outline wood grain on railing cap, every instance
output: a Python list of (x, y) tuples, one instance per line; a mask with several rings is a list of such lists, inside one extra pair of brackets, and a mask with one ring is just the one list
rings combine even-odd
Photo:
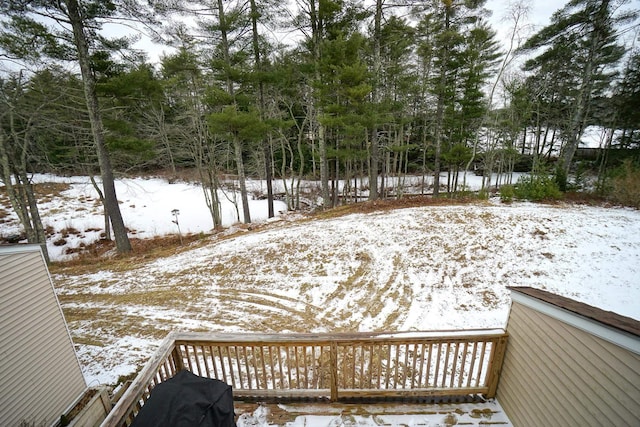
[(272, 343), (304, 343), (327, 344), (335, 341), (339, 342), (394, 341), (423, 341), (427, 340), (440, 341), (474, 340), (493, 339), (507, 334), (503, 329), (474, 329), (468, 330), (418, 331), (396, 332), (348, 332), (326, 333), (229, 333), (207, 332), (178, 332), (173, 334), (177, 344), (196, 344), (221, 343), (232, 344), (236, 343), (243, 344), (258, 344), (262, 341)]

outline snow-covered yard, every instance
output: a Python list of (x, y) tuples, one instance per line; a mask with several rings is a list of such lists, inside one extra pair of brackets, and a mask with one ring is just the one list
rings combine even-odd
[[(397, 331), (505, 327), (510, 303), (508, 286), (532, 286), (554, 292), (640, 321), (640, 212), (631, 209), (562, 204), (550, 205), (523, 203), (503, 204), (493, 199), (486, 202), (448, 206), (425, 206), (309, 219), (300, 215), (285, 214), (252, 231), (237, 227), (235, 235), (224, 233), (213, 236), (203, 245), (150, 261), (138, 259), (100, 269), (85, 267), (83, 272), (70, 274), (56, 268), (53, 279), (89, 385), (114, 383), (120, 375), (130, 374), (148, 358), (169, 330), (246, 332)], [(141, 238), (177, 231), (170, 210), (179, 208), (182, 232), (208, 231), (211, 223), (199, 188), (185, 184), (166, 184), (160, 179), (119, 181), (119, 196), (126, 224)], [(65, 192), (66, 200), (42, 203), (44, 222), (54, 227), (76, 229), (76, 239), (94, 239), (102, 221), (89, 185), (77, 181)], [(0, 224), (2, 234), (11, 233), (15, 223)], [(54, 257), (62, 257), (61, 247), (50, 246)], [(260, 207), (256, 201), (255, 218), (263, 218)], [(233, 222), (233, 208), (226, 221)]]

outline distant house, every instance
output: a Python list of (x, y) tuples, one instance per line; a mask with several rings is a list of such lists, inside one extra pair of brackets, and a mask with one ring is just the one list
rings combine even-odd
[(640, 426), (640, 322), (538, 289), (512, 287), (512, 303), (507, 330), (509, 337), (496, 397), (514, 426)]
[[(85, 393), (87, 386), (40, 247), (36, 245), (16, 245), (12, 246), (0, 246), (0, 383), (0, 425), (7, 427), (20, 426), (54, 426), (60, 419)], [(98, 406), (106, 406), (102, 412), (110, 410), (109, 399)]]

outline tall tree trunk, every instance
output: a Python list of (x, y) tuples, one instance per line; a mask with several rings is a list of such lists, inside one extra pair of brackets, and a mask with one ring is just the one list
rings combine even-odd
[(282, 179), (286, 201), (288, 209), (293, 210), (294, 208), (294, 176), (293, 169), (294, 168), (290, 167), (290, 172), (292, 176), (291, 187), (291, 192), (289, 192), (288, 182), (286, 178), (287, 176), (287, 159), (285, 154), (287, 151), (291, 152), (291, 149), (287, 150), (286, 143), (286, 138), (282, 137), (280, 142), (282, 155), (281, 154), (280, 171), (280, 175)]
[[(269, 143), (269, 139), (265, 137), (262, 142), (263, 155), (264, 159), (265, 176), (267, 189), (268, 217), (270, 218), (275, 217), (273, 195), (273, 185), (271, 149)], [(250, 0), (252, 27), (252, 42), (254, 54), (255, 67), (261, 75), (263, 70), (263, 66), (260, 52), (258, 27), (257, 22), (259, 17), (259, 13), (256, 5), (255, 0)], [(264, 119), (265, 104), (264, 99), (264, 84), (260, 74), (258, 85), (258, 104), (261, 121)]]
[(233, 141), (235, 156), (236, 165), (238, 176), (242, 202), (243, 208), (243, 217), (244, 223), (251, 223), (250, 211), (249, 206), (248, 195), (246, 185), (246, 180), (243, 157), (242, 141), (236, 136), (234, 136)]
[[(243, 152), (242, 141), (235, 135), (232, 142), (234, 146), (236, 166), (237, 170), (243, 207), (243, 211), (244, 223), (251, 223), (251, 219), (247, 192), (246, 187), (246, 180), (243, 156)], [(222, 0), (217, 0), (222, 48), (225, 63), (229, 70), (233, 67), (230, 56), (230, 49), (228, 39), (228, 26)], [(233, 83), (228, 73), (226, 77), (227, 90), (228, 94), (233, 100), (233, 106), (237, 111), (237, 104), (235, 98), (235, 93)]]
[(46, 263), (50, 262), (48, 251), (46, 245), (46, 237), (44, 229), (37, 204), (37, 201), (34, 192), (33, 186), (26, 173), (26, 169), (20, 172), (20, 176), (24, 186), (25, 193), (29, 207), (29, 211), (31, 218), (31, 223), (33, 224), (34, 242), (41, 246)]
[[(374, 108), (378, 107), (380, 100), (379, 90), (382, 65), (381, 54), (381, 40), (382, 36), (381, 31), (382, 12), (383, 0), (376, 0), (376, 7), (374, 19), (374, 53), (372, 99)], [(378, 169), (380, 161), (379, 156), (379, 142), (377, 125), (374, 124), (371, 134), (371, 143), (369, 173), (369, 185), (370, 191), (369, 196), (369, 200), (376, 200), (378, 197)]]
[[(321, 192), (323, 207), (328, 209), (332, 204), (332, 200), (330, 196), (328, 155), (326, 141), (326, 130), (324, 124), (320, 121), (323, 114), (321, 95), (319, 90), (315, 88), (315, 92), (312, 97), (315, 102), (310, 103), (310, 114), (312, 118), (311, 126), (315, 129), (315, 136), (317, 137), (320, 168)], [(320, 85), (322, 80), (320, 73), (321, 49), (322, 36), (321, 35), (323, 25), (318, 8), (317, 0), (309, 0), (309, 15), (311, 27), (311, 37), (313, 62), (315, 67), (314, 79), (316, 85)]]
[[(449, 46), (445, 45), (443, 49), (439, 79), (438, 86), (439, 84), (437, 99), (434, 139), (435, 141), (434, 166), (434, 187), (433, 194), (436, 198), (439, 194), (441, 163), (441, 151), (444, 121), (445, 95), (447, 79), (447, 69), (450, 55)], [(451, 6), (445, 3), (445, 31), (449, 31), (451, 22)]]
[(308, 115), (305, 115), (303, 122), (299, 129), (297, 139), (297, 149), (299, 160), (298, 180), (297, 183), (295, 210), (300, 209), (300, 186), (304, 176), (305, 170), (305, 157), (303, 147), (304, 135), (304, 131), (308, 122)]
[(105, 206), (112, 225), (118, 253), (126, 253), (132, 250), (117, 199), (112, 167), (105, 141), (103, 124), (96, 89), (95, 77), (90, 63), (89, 50), (84, 29), (84, 25), (77, 0), (67, 0), (66, 2), (71, 25), (73, 30), (74, 40), (78, 55), (87, 106), (102, 179), (105, 201)]
[(110, 220), (107, 212), (107, 208), (106, 208), (104, 195), (98, 184), (95, 179), (92, 173), (90, 173), (90, 180), (94, 188), (98, 194), (100, 200), (103, 206), (104, 216), (105, 230), (104, 235), (105, 233), (105, 240), (111, 241), (111, 229)]

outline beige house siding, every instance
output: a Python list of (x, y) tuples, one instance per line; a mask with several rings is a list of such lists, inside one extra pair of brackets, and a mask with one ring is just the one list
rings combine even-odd
[[(637, 351), (625, 347), (636, 347), (637, 338), (626, 332), (616, 330), (544, 302), (540, 302), (549, 312), (542, 312), (521, 301), (529, 296), (514, 298), (508, 322), (509, 339), (497, 394), (497, 398), (515, 427), (539, 426), (640, 426), (640, 357)], [(582, 321), (588, 325), (584, 329), (564, 320), (564, 316), (578, 316), (578, 326)], [(597, 332), (595, 336), (588, 328), (592, 322)], [(548, 315), (554, 310), (558, 311), (558, 316)], [(606, 337), (610, 334), (614, 337), (613, 342)]]
[(24, 422), (39, 426), (50, 426), (87, 387), (43, 257), (39, 247), (29, 245), (0, 247), (0, 383), (0, 425), (10, 427)]

